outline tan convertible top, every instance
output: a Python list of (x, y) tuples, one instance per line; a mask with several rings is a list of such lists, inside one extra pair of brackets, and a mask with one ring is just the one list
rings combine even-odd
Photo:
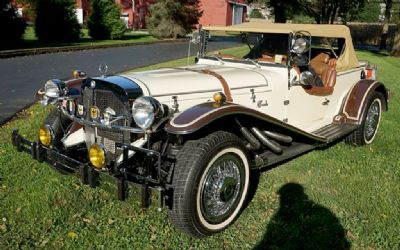
[(294, 33), (298, 31), (307, 31), (313, 36), (324, 37), (344, 38), (346, 46), (342, 55), (338, 58), (337, 65), (337, 70), (340, 71), (351, 69), (359, 66), (358, 60), (355, 53), (349, 28), (344, 25), (313, 24), (285, 24), (279, 23), (257, 22), (247, 22), (238, 25), (226, 26), (203, 26), (203, 30), (216, 31), (247, 32), (268, 33), (276, 33), (285, 34)]

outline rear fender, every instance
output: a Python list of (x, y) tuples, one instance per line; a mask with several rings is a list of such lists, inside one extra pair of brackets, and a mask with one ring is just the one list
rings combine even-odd
[(345, 122), (350, 123), (361, 124), (362, 120), (362, 115), (365, 109), (368, 102), (369, 97), (376, 91), (382, 93), (384, 97), (383, 108), (384, 112), (388, 110), (388, 106), (389, 92), (386, 88), (381, 82), (373, 80), (361, 80), (355, 84), (351, 90), (346, 98), (342, 109), (341, 116), (344, 118)]

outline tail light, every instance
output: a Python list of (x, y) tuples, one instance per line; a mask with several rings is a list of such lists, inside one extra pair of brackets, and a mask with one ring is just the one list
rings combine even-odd
[(377, 72), (377, 66), (372, 64), (372, 65), (369, 64), (364, 70), (365, 75), (365, 79), (376, 80)]

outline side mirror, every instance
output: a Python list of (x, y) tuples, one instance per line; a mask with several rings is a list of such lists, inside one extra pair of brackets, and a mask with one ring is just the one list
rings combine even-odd
[(307, 39), (303, 37), (298, 37), (300, 38), (295, 39), (292, 45), (291, 52), (296, 54), (297, 55), (301, 55), (309, 51), (310, 45), (310, 41)]
[(190, 42), (194, 44), (199, 44), (200, 42), (200, 36), (199, 32), (194, 32), (190, 37)]

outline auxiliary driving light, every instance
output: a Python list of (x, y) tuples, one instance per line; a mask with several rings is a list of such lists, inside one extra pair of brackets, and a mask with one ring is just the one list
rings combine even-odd
[(93, 144), (90, 146), (89, 153), (89, 159), (91, 163), (95, 168), (100, 169), (105, 165), (105, 160), (106, 162), (105, 155), (105, 151), (102, 145), (97, 144)]
[(47, 126), (41, 126), (39, 130), (39, 139), (42, 145), (46, 146), (46, 147), (50, 146), (51, 142), (53, 138), (51, 129)]

